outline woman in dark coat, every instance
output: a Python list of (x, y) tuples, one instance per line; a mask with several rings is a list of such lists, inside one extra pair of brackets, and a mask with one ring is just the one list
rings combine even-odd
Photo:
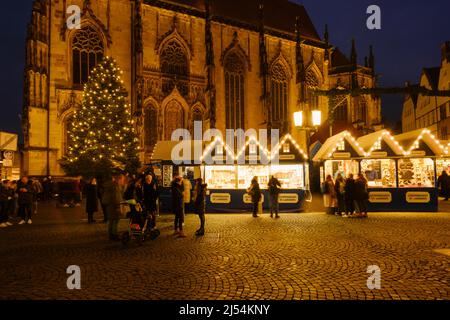
[(143, 184), (143, 195), (144, 205), (146, 212), (147, 216), (149, 214), (154, 216), (154, 215), (156, 211), (157, 189), (157, 183), (156, 178), (155, 178), (150, 174), (149, 174), (145, 176), (145, 180)]
[(200, 220), (200, 228), (196, 231), (196, 235), (199, 236), (203, 236), (204, 234), (205, 220), (205, 209), (206, 201), (205, 203), (207, 185), (203, 183), (202, 177), (195, 180), (197, 181), (196, 182), (194, 187), (193, 198), (195, 210), (195, 211), (198, 215)]
[(345, 192), (344, 196), (345, 200), (345, 210), (346, 216), (353, 215), (354, 211), (355, 211), (354, 207), (354, 195), (355, 181), (352, 173), (350, 173), (346, 181), (345, 186)]
[(97, 222), (93, 219), (94, 213), (98, 211), (98, 195), (97, 182), (96, 178), (92, 178), (89, 182), (85, 187), (86, 203), (86, 211), (88, 215), (88, 223), (92, 223)]
[(184, 220), (183, 209), (183, 189), (182, 178), (177, 176), (173, 180), (171, 185), (172, 201), (172, 209), (175, 216), (174, 227), (174, 235), (178, 235), (180, 237), (186, 237), (183, 231), (183, 224)]
[(258, 217), (257, 213), (258, 211), (258, 204), (261, 199), (261, 192), (259, 184), (256, 176), (252, 178), (251, 185), (247, 190), (247, 193), (250, 194), (252, 200), (253, 208), (253, 217)]
[(359, 175), (358, 173), (358, 178), (355, 182), (354, 191), (354, 197), (356, 208), (358, 212), (358, 216), (363, 217), (367, 217), (367, 215), (368, 207), (367, 209), (368, 193), (367, 188), (368, 184), (366, 179), (362, 173), (360, 173)]
[(444, 170), (441, 175), (438, 179), (437, 181), (439, 192), (439, 196), (443, 197), (447, 202), (450, 197), (450, 177), (445, 170)]

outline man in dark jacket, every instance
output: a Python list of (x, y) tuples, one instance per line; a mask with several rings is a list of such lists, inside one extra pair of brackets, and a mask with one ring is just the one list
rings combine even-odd
[(279, 208), (278, 199), (281, 188), (281, 185), (278, 179), (273, 176), (271, 176), (271, 178), (268, 183), (269, 191), (270, 214), (271, 219), (273, 216), (274, 211), (275, 213), (275, 218), (279, 218)]
[(32, 225), (32, 219), (31, 221), (32, 214), (33, 194), (32, 190), (32, 186), (27, 176), (23, 176), (19, 182), (17, 188), (18, 195), (19, 215), (21, 218), (20, 225), (27, 223)]
[(183, 211), (183, 185), (181, 177), (177, 176), (173, 180), (171, 184), (172, 202), (172, 209), (175, 216), (174, 225), (174, 235), (178, 235), (180, 237), (186, 237), (183, 231), (183, 224), (184, 220)]
[(353, 175), (354, 174), (350, 173), (347, 178), (345, 184), (345, 191), (344, 195), (345, 201), (345, 216), (348, 217), (348, 216), (353, 214), (355, 210), (354, 205), (355, 179), (354, 181)]
[(9, 203), (8, 202), (9, 198), (8, 189), (8, 181), (4, 180), (0, 185), (0, 228), (4, 228), (10, 225), (6, 223), (9, 221), (8, 220), (8, 207)]
[(447, 202), (450, 197), (450, 177), (445, 170), (444, 170), (440, 176), (439, 177), (437, 182), (439, 191), (439, 196), (443, 197)]

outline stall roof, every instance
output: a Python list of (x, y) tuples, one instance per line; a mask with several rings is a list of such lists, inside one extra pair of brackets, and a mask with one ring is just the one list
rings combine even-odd
[(177, 156), (180, 157), (176, 160), (179, 160), (191, 163), (197, 157), (199, 162), (203, 149), (203, 141), (197, 140), (185, 140), (181, 141), (159, 141), (155, 146), (151, 158), (152, 160), (173, 161), (172, 156), (172, 150), (178, 146), (179, 150), (190, 150), (190, 154), (183, 152), (182, 153), (178, 152)]
[(417, 148), (420, 141), (423, 141), (430, 149), (435, 155), (442, 155), (448, 153), (448, 151), (442, 143), (431, 133), (429, 129), (420, 129), (393, 136), (400, 144), (404, 146), (405, 152), (404, 150), (404, 155), (410, 155), (413, 150)]
[(283, 145), (286, 141), (290, 141), (296, 148), (298, 152), (302, 155), (305, 160), (309, 159), (307, 153), (303, 150), (295, 139), (289, 134), (285, 134), (280, 140), (277, 145), (275, 145), (273, 149), (271, 151), (271, 159), (273, 159), (278, 152), (279, 154), (279, 152)]
[(337, 146), (341, 141), (346, 140), (359, 156), (364, 157), (366, 153), (349, 131), (344, 131), (327, 139), (315, 156), (314, 155), (313, 161), (320, 161), (329, 158), (329, 154), (334, 152), (336, 150)]
[(396, 140), (394, 136), (392, 136), (388, 130), (384, 129), (361, 137), (357, 139), (360, 145), (367, 153), (369, 156), (375, 150), (374, 148), (375, 144), (379, 141), (384, 141), (392, 150), (396, 155), (404, 155), (404, 150), (400, 143)]

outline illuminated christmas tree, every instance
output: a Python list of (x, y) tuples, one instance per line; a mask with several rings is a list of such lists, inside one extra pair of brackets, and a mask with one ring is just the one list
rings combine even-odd
[(138, 157), (139, 146), (130, 110), (130, 106), (127, 102), (127, 93), (120, 76), (123, 72), (118, 67), (114, 59), (106, 56), (91, 73), (87, 82), (84, 87), (82, 106), (74, 112), (73, 122), (68, 134), (68, 151), (66, 157), (62, 158), (61, 164), (66, 173), (70, 175), (82, 175), (83, 177), (108, 176), (114, 168), (120, 167), (131, 173), (136, 172), (140, 165)]

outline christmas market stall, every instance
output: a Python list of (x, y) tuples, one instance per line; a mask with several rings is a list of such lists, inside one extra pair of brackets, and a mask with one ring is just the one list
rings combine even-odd
[(365, 156), (365, 151), (351, 134), (349, 131), (344, 131), (327, 139), (325, 142), (315, 155), (312, 161), (321, 163), (320, 170), (320, 183), (324, 182), (326, 176), (331, 175), (334, 180), (335, 180), (339, 173), (344, 177), (346, 177), (351, 173), (355, 175), (359, 174), (359, 160)]
[(397, 160), (404, 155), (404, 149), (396, 139), (386, 130), (381, 130), (358, 138), (357, 141), (362, 148), (367, 151), (364, 158), (360, 160), (360, 170), (365, 176), (368, 181), (369, 207), (369, 211), (392, 211), (396, 208), (406, 208), (403, 198), (403, 193), (398, 191), (397, 170)]
[(187, 140), (181, 141), (159, 141), (155, 146), (152, 153), (151, 160), (147, 165), (148, 167), (152, 167), (157, 178), (160, 189), (160, 211), (167, 212), (171, 211), (171, 184), (173, 177), (178, 175), (183, 176), (187, 176), (193, 187), (194, 185), (194, 179), (201, 177), (200, 166), (200, 160), (203, 148), (203, 144), (202, 141)]
[(438, 193), (436, 183), (436, 163), (442, 163), (439, 158), (446, 152), (445, 148), (435, 136), (431, 134), (427, 128), (409, 132), (394, 137), (401, 145), (406, 146), (403, 157), (399, 158), (397, 163), (398, 171), (398, 189), (397, 193), (398, 203), (391, 209), (402, 211), (438, 211)]
[(252, 178), (256, 176), (263, 194), (261, 201), (264, 209), (269, 209), (268, 181), (272, 175), (280, 181), (282, 190), (279, 196), (279, 207), (281, 212), (297, 212), (302, 209), (309, 186), (308, 175), (307, 156), (294, 139), (289, 134), (280, 139), (279, 143), (274, 146), (271, 151), (254, 138), (250, 138), (238, 151), (225, 144), (221, 139), (217, 139), (206, 146), (203, 156), (202, 174), (208, 186), (207, 212), (247, 212), (251, 210), (251, 199), (246, 190), (250, 186)]

